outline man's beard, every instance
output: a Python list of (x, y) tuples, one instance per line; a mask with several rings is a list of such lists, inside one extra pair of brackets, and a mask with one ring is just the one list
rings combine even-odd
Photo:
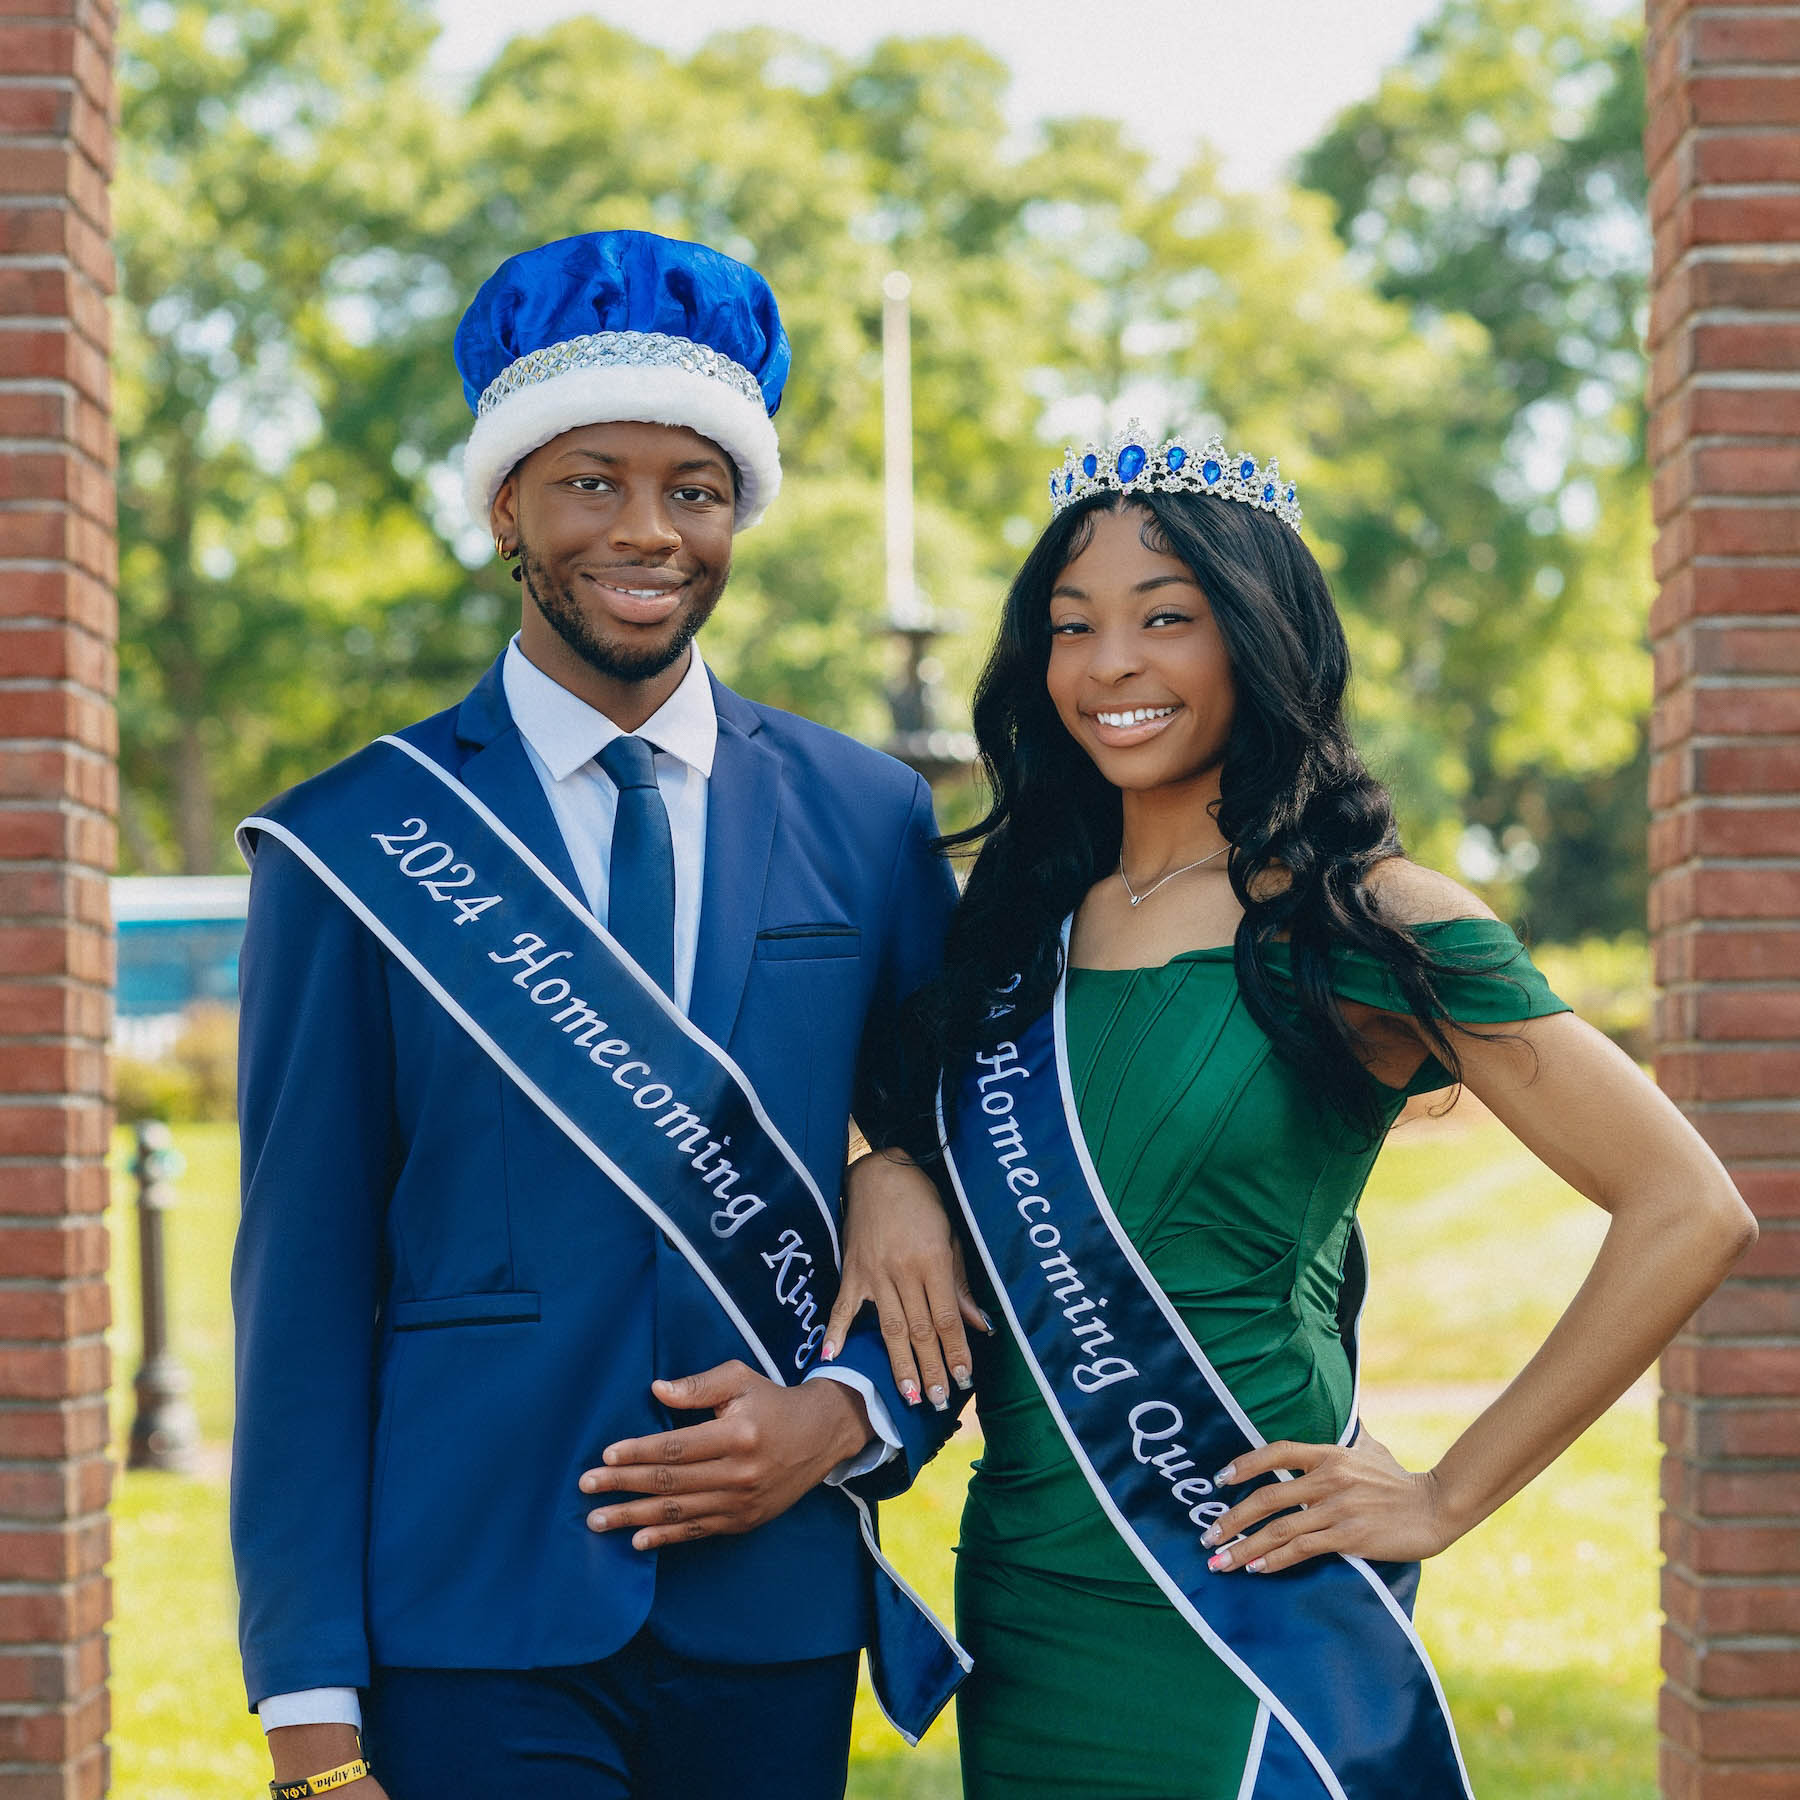
[(543, 565), (521, 539), (519, 553), (523, 584), (546, 621), (573, 653), (600, 675), (624, 683), (642, 683), (666, 671), (682, 656), (715, 607), (724, 583), (717, 580), (708, 591), (701, 592), (680, 620), (671, 638), (662, 644), (636, 650), (599, 636), (569, 587), (556, 585)]

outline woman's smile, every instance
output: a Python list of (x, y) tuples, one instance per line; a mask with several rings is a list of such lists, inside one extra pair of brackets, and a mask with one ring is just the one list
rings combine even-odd
[(1095, 738), (1109, 748), (1125, 748), (1146, 742), (1162, 733), (1184, 708), (1178, 703), (1130, 708), (1084, 708), (1083, 715), (1090, 722)]

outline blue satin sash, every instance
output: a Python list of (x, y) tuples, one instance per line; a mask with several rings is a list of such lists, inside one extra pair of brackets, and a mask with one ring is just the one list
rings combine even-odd
[(1097, 1178), (1081, 1131), (1068, 1071), (1062, 985), (1051, 1010), (978, 1056), (960, 1081), (946, 1159), (971, 1232), (1024, 1356), (1064, 1439), (1116, 1531), (1187, 1623), (1257, 1696), (1261, 1704), (1239, 1800), (1472, 1800), (1441, 1686), (1408, 1616), (1418, 1565), (1378, 1565), (1331, 1553), (1271, 1576), (1211, 1573), (1200, 1533), (1261, 1481), (1218, 1490), (1212, 1475), (1264, 1440), (1206, 1357), (1126, 1236)]
[[(385, 736), (354, 757), (328, 799), (309, 805), (305, 789), (283, 805), (281, 818), (249, 817), (238, 831), (276, 836), (329, 887), (555, 1127), (664, 1233), (706, 1285), (769, 1380), (787, 1386), (813, 1367), (837, 1289), (840, 1258), (834, 1212), (734, 1061), (683, 1014), (549, 868), (474, 793), (408, 741)], [(884, 1712), (909, 1743), (917, 1741), (967, 1672), (971, 1659), (880, 1553), (872, 1509), (856, 1494), (839, 1489), (856, 1509), (872, 1572), (874, 1633), (869, 1649), (871, 1676)]]

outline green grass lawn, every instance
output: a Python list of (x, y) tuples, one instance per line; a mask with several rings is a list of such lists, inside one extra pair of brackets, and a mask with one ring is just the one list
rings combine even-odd
[[(1427, 1569), (1419, 1609), (1421, 1628), (1445, 1681), (1480, 1800), (1655, 1800), (1655, 1417), (1648, 1397), (1630, 1396), (1516, 1501)], [(1467, 1422), (1470, 1385), (1503, 1382), (1525, 1360), (1583, 1273), (1604, 1221), (1474, 1109), (1433, 1126), (1404, 1125), (1385, 1151), (1364, 1206), (1375, 1278), (1365, 1328), (1369, 1426), (1413, 1467), (1429, 1463)], [(267, 1779), (258, 1730), (244, 1711), (234, 1647), (224, 1492), (215, 1457), (203, 1477), (126, 1476), (116, 1509), (113, 1745), (116, 1791), (139, 1800), (241, 1800)], [(217, 1442), (230, 1430), (230, 1326), (225, 1279), (235, 1210), (235, 1148), (228, 1128), (185, 1127), (176, 1134), (190, 1165), (169, 1229), (173, 1304), (203, 1432)], [(884, 1539), (898, 1564), (948, 1617), (954, 1531), (969, 1460), (980, 1448), (965, 1432), (936, 1462), (911, 1496), (883, 1510)], [(947, 1800), (958, 1793), (954, 1719), (943, 1719), (918, 1751), (906, 1751), (865, 1693), (858, 1712), (850, 1793), (858, 1800)], [(136, 1339), (135, 1229), (123, 1208), (114, 1221), (120, 1431), (127, 1424)], [(1454, 1397), (1430, 1394), (1439, 1383), (1465, 1389)]]

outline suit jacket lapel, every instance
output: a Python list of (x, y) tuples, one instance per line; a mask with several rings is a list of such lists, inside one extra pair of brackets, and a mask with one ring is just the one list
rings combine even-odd
[(713, 685), (720, 730), (708, 794), (705, 864), (698, 951), (690, 1009), (692, 1022), (720, 1045), (727, 1045), (740, 1007), (760, 921), (779, 808), (781, 758), (760, 740), (760, 722), (753, 709), (715, 680)]
[(580, 900), (583, 893), (555, 817), (507, 705), (501, 678), (501, 661), (496, 661), (459, 708), (456, 729), (459, 742), (470, 751), (458, 772), (461, 781), (478, 795), (545, 863)]

